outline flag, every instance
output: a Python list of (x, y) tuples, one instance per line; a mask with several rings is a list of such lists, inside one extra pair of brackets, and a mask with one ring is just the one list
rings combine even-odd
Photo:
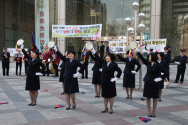
[(152, 119), (142, 117), (136, 116), (139, 118), (144, 122), (147, 122), (151, 120)]
[(32, 50), (38, 49), (36, 48), (38, 47), (36, 47), (33, 35), (33, 32), (32, 34)]
[(17, 50), (17, 41), (15, 46), (16, 52)]
[(2, 104), (8, 104), (10, 102), (0, 102), (0, 106)]
[(85, 62), (86, 52), (86, 45), (85, 45), (82, 51), (81, 57), (83, 61), (84, 60)]
[(49, 50), (48, 45), (47, 47), (47, 43), (44, 51), (42, 55), (44, 57), (46, 52)]
[(83, 92), (79, 92), (77, 93), (85, 94), (85, 92), (81, 91)]
[(65, 106), (61, 105), (56, 105), (55, 109), (56, 108), (61, 108)]
[[(148, 44), (143, 44), (139, 46), (142, 47)], [(138, 48), (139, 50), (139, 47)]]

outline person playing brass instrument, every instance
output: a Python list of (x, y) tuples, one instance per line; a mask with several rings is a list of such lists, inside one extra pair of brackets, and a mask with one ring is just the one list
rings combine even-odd
[(43, 56), (43, 60), (45, 60), (46, 72), (43, 73), (43, 75), (44, 77), (46, 73), (48, 77), (50, 72), (49, 68), (49, 64), (51, 60), (51, 53), (48, 51), (50, 50), (46, 51), (44, 55)]

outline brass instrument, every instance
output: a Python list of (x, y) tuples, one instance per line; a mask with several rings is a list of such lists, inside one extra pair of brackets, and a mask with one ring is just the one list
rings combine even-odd
[[(50, 69), (51, 73), (55, 76), (56, 75), (56, 71), (53, 65), (54, 60), (53, 58), (50, 62), (51, 64)], [(52, 48), (52, 56), (54, 54), (54, 50)]]

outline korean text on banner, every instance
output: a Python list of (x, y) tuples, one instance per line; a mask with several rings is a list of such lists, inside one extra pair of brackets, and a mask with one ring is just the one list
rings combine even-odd
[(35, 27), (36, 44), (37, 48), (40, 48), (42, 45), (44, 48), (49, 41), (49, 0), (35, 0)]
[(101, 37), (102, 29), (102, 24), (95, 24), (91, 25), (52, 25), (52, 37)]
[[(10, 54), (10, 56), (13, 56), (17, 53), (19, 52), (15, 49), (17, 48), (7, 48), (7, 50)], [(26, 52), (27, 50), (28, 52), (28, 48), (24, 48)], [(22, 52), (21, 50), (21, 54), (24, 54)], [(22, 49), (17, 49), (20, 50)]]
[(126, 41), (109, 41), (109, 51), (112, 52), (112, 50), (115, 46), (116, 50), (115, 53), (126, 53)]

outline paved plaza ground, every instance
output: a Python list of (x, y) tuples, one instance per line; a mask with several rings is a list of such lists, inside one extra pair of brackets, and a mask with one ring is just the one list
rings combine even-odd
[[(15, 76), (15, 64), (11, 62), (10, 77), (0, 75), (0, 102), (10, 102), (7, 104), (0, 105), (0, 125), (12, 125), (16, 124), (27, 125), (90, 125), (187, 125), (188, 123), (188, 71), (186, 71), (185, 78), (185, 82), (182, 84), (176, 84), (172, 83), (170, 89), (163, 89), (162, 98), (162, 102), (158, 103), (156, 111), (156, 117), (147, 123), (142, 122), (137, 116), (147, 117), (147, 112), (146, 105), (145, 101), (141, 101), (138, 97), (142, 97), (143, 93), (138, 91), (138, 72), (136, 75), (136, 88), (133, 94), (133, 99), (126, 99), (126, 94), (122, 87), (122, 83), (123, 73), (121, 78), (117, 82), (117, 98), (116, 96), (113, 108), (114, 112), (113, 114), (105, 113), (102, 114), (101, 112), (104, 108), (103, 102), (103, 98), (94, 98), (95, 94), (94, 87), (91, 83), (92, 77), (92, 73), (91, 69), (94, 63), (89, 64), (89, 79), (79, 80), (79, 86), (80, 92), (85, 92), (85, 94), (76, 93), (76, 101), (77, 107), (74, 111), (73, 109), (67, 110), (64, 106), (64, 108), (53, 109), (57, 105), (63, 105), (67, 106), (66, 101), (65, 95), (61, 95), (62, 90), (62, 86), (58, 79), (59, 78), (47, 77), (40, 77), (41, 83), (41, 91), (45, 89), (49, 92), (40, 92), (38, 97), (36, 106), (28, 106), (29, 102), (30, 104), (29, 92), (25, 90), (26, 76)], [(171, 64), (170, 69), (170, 76), (171, 82), (174, 82), (175, 77), (176, 73), (176, 66)], [(119, 64), (119, 65), (123, 71), (125, 65), (123, 64)], [(146, 66), (142, 65), (143, 69), (143, 77), (145, 74), (145, 67)], [(22, 68), (22, 74), (24, 74), (24, 68)], [(2, 72), (1, 68), (0, 72)]]

